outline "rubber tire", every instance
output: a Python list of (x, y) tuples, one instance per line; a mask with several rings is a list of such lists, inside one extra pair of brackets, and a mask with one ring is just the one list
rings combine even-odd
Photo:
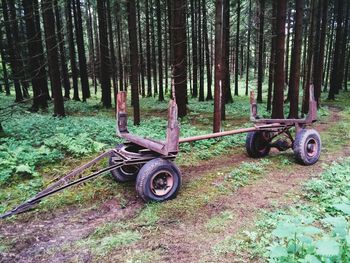
[[(319, 159), (321, 151), (322, 146), (321, 139), (319, 134), (316, 130), (312, 129), (301, 129), (297, 134), (293, 145), (293, 149), (296, 161), (301, 164), (306, 165), (312, 165), (316, 163)], [(307, 142), (311, 139), (313, 139), (317, 144), (316, 152), (313, 156), (309, 156), (307, 152)]]
[[(135, 181), (138, 173), (140, 169), (140, 165), (134, 165), (137, 166), (136, 172), (132, 174), (128, 174), (124, 172), (122, 166), (121, 168), (117, 168), (114, 170), (113, 170), (110, 172), (114, 179), (118, 182), (124, 183), (125, 182)], [(113, 159), (111, 158), (116, 156), (113, 152), (109, 159), (109, 164), (110, 166), (116, 164), (111, 160)], [(121, 145), (117, 145), (116, 149), (121, 149), (126, 146), (123, 144), (119, 144)]]
[(250, 132), (248, 133), (246, 138), (246, 142), (245, 147), (246, 145), (246, 150), (249, 156), (253, 158), (261, 158), (267, 156), (269, 153), (271, 148), (268, 142), (266, 142), (266, 145), (264, 149), (262, 150), (260, 150), (256, 147), (258, 147), (258, 144), (261, 139), (261, 134), (264, 132), (258, 131), (253, 131), (255, 132)]
[[(181, 186), (181, 173), (177, 166), (171, 161), (160, 158), (156, 158), (146, 163), (140, 170), (137, 177), (136, 182), (136, 190), (139, 196), (146, 202), (153, 201), (161, 202), (173, 199), (176, 197)], [(174, 181), (172, 189), (164, 196), (158, 196), (153, 193), (150, 186), (152, 177), (161, 170), (165, 170), (173, 175)]]

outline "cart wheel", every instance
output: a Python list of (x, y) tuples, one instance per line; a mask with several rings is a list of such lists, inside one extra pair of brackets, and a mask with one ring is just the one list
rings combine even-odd
[(150, 161), (145, 164), (140, 170), (136, 180), (136, 190), (140, 197), (146, 201), (160, 201), (158, 202), (169, 200), (175, 198), (180, 188), (181, 184), (181, 173), (177, 167), (174, 163), (168, 160), (158, 158)]
[(293, 149), (296, 160), (300, 163), (306, 165), (310, 165), (315, 164), (318, 160), (320, 156), (321, 150), (321, 139), (319, 134), (316, 130), (312, 129), (302, 129), (297, 133), (296, 138), (293, 145)]
[[(136, 178), (139, 171), (141, 167), (141, 165), (126, 165), (119, 168), (117, 168), (111, 171), (111, 173), (114, 179), (118, 182), (123, 182), (134, 181)], [(118, 156), (113, 152), (110, 157), (109, 160), (109, 164), (110, 166), (116, 164), (112, 158)], [(123, 144), (121, 144), (116, 147), (118, 150), (126, 146)]]
[(249, 156), (253, 158), (259, 158), (264, 157), (268, 155), (271, 147), (270, 147), (269, 143), (268, 134), (267, 132), (257, 131), (253, 131), (255, 132), (250, 132), (247, 134), (246, 141), (246, 149)]

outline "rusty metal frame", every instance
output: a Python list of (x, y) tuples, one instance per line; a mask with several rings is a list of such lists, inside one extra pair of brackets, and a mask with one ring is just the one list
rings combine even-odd
[(259, 119), (257, 115), (257, 104), (253, 92), (251, 92), (250, 99), (250, 110), (251, 114), (250, 119), (254, 124), (254, 126), (249, 128), (244, 128), (208, 134), (184, 138), (179, 137), (180, 132), (177, 117), (177, 105), (175, 100), (170, 100), (168, 111), (168, 121), (166, 137), (166, 141), (159, 141), (144, 137), (137, 136), (129, 133), (127, 127), (126, 96), (126, 92), (119, 92), (117, 95), (117, 135), (120, 137), (125, 139), (130, 142), (160, 154), (163, 156), (175, 155), (179, 152), (179, 143), (186, 143), (232, 135), (236, 134), (245, 133), (256, 131), (265, 131), (274, 132), (281, 134), (292, 128), (298, 130), (306, 126), (311, 124), (317, 120), (317, 104), (314, 97), (314, 89), (313, 85), (310, 85), (309, 108), (309, 112), (305, 119)]

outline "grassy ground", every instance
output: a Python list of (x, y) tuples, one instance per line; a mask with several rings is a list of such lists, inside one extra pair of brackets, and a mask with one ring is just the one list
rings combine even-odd
[[(315, 249), (311, 255), (323, 261), (317, 253), (317, 242), (332, 234), (321, 221), (329, 215), (321, 212), (334, 204), (330, 201), (314, 200), (311, 194), (314, 186), (323, 183), (330, 187), (327, 175), (348, 166), (348, 159), (339, 159), (348, 154), (346, 150), (349, 143), (350, 108), (345, 98), (348, 94), (342, 94), (338, 102), (326, 103), (333, 108), (324, 107), (321, 111), (321, 121), (318, 125), (324, 144), (323, 155), (319, 164), (312, 167), (302, 167), (294, 163), (292, 152), (279, 153), (273, 152), (267, 159), (251, 160), (245, 155), (243, 147), (245, 136), (235, 136), (183, 145), (177, 162), (183, 173), (184, 184), (178, 198), (169, 202), (145, 204), (137, 197), (132, 184), (116, 184), (109, 175), (64, 192), (41, 203), (36, 211), (0, 222), (0, 261), (13, 262), (60, 262), (64, 261), (77, 262), (233, 262), (271, 261), (285, 262), (294, 257), (304, 258), (308, 254), (288, 248), (294, 238), (275, 236), (275, 229), (283, 222), (289, 222), (286, 218), (307, 212), (316, 219), (307, 225), (319, 228), (322, 233), (314, 237)], [(51, 181), (100, 152), (120, 142), (115, 136), (115, 122), (113, 112), (99, 108), (98, 97), (87, 104), (72, 102), (65, 103), (70, 117), (62, 119), (52, 118), (49, 113), (32, 114), (21, 110), (3, 124), (7, 136), (0, 138), (0, 181), (2, 190), (0, 194), (0, 213), (28, 198)], [(166, 125), (165, 119), (167, 103), (159, 103), (153, 98), (142, 99), (143, 121), (140, 127), (132, 127), (132, 133), (163, 139)], [(211, 131), (213, 102), (197, 103), (191, 99), (189, 106), (190, 115), (181, 121), (182, 136), (201, 134)], [(228, 120), (223, 124), (224, 130), (248, 125), (249, 106), (247, 97), (238, 97), (227, 109)], [(349, 217), (333, 207), (333, 216), (341, 216), (349, 223)], [(13, 98), (1, 97), (1, 105), (10, 104)], [(346, 173), (339, 180), (349, 180)], [(334, 242), (341, 246), (342, 242), (336, 238)], [(280, 253), (281, 257), (275, 257), (274, 251)], [(266, 115), (266, 111), (261, 111), (261, 115)], [(312, 183), (304, 183), (312, 179)]]

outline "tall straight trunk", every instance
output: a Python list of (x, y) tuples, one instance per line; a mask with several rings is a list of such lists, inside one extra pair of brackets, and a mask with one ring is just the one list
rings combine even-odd
[(259, 18), (259, 47), (258, 56), (259, 54), (258, 63), (258, 82), (257, 97), (257, 101), (258, 103), (262, 103), (262, 85), (264, 72), (263, 71), (263, 67), (264, 47), (264, 26), (265, 6), (265, 0), (259, 0), (260, 7)]
[[(224, 48), (223, 52), (224, 64), (223, 71), (224, 69), (223, 92), (223, 96), (222, 100), (223, 100), (222, 110), (222, 114), (221, 116), (222, 120), (226, 120), (225, 109), (225, 104), (228, 103), (232, 103), (233, 101), (230, 85), (230, 1), (228, 0), (224, 0), (224, 17), (223, 21), (224, 25), (223, 46)], [(236, 62), (238, 61), (238, 57), (236, 57)]]
[(270, 52), (269, 71), (268, 88), (267, 107), (267, 111), (271, 112), (272, 106), (272, 95), (274, 88), (275, 65), (276, 63), (276, 35), (277, 9), (277, 3), (273, 1), (272, 4), (272, 12), (271, 27), (272, 35)]
[(118, 56), (118, 60), (119, 66), (118, 64), (119, 74), (119, 86), (121, 90), (123, 90), (124, 84), (124, 71), (123, 67), (122, 48), (122, 39), (121, 34), (122, 36), (121, 29), (121, 13), (120, 6), (118, 1), (115, 2), (116, 20), (117, 39), (117, 43), (118, 51), (117, 49)]
[(60, 76), (59, 61), (58, 46), (55, 29), (55, 19), (52, 4), (53, 6), (53, 0), (41, 0), (42, 7), (43, 21), (45, 31), (47, 48), (46, 46), (49, 69), (52, 74), (52, 80), (53, 82), (52, 89), (54, 101), (54, 116), (61, 117), (65, 116), (64, 106), (62, 93)]
[(193, 90), (192, 97), (197, 97), (198, 95), (198, 60), (197, 35), (197, 21), (196, 17), (197, 9), (196, 0), (192, 0), (190, 1), (191, 13), (191, 17), (192, 39), (191, 37), (192, 45), (192, 60), (193, 70), (192, 68), (193, 74)]
[(68, 69), (66, 63), (65, 44), (64, 37), (62, 33), (63, 29), (62, 24), (60, 12), (58, 4), (58, 0), (54, 0), (54, 8), (56, 25), (57, 35), (57, 39), (59, 44), (60, 62), (61, 78), (62, 76), (61, 82), (63, 83), (64, 91), (65, 91), (64, 96), (67, 99), (71, 98), (70, 97), (70, 84), (68, 74)]
[(2, 64), (3, 79), (6, 93), (7, 96), (11, 95), (10, 88), (9, 80), (8, 77), (8, 73), (6, 64), (6, 60), (4, 47), (3, 42), (2, 30), (0, 30), (0, 56)]
[(238, 89), (239, 89), (238, 83), (239, 65), (238, 61), (239, 55), (239, 43), (240, 31), (239, 33), (240, 25), (240, 16), (241, 10), (240, 1), (237, 1), (237, 22), (236, 35), (236, 39), (235, 54), (236, 52), (235, 59), (235, 88), (234, 95), (237, 96), (239, 95)]
[(145, 30), (146, 38), (146, 53), (147, 73), (147, 96), (150, 97), (152, 96), (152, 84), (151, 65), (151, 53), (150, 34), (150, 26), (149, 7), (149, 0), (146, 0), (145, 4), (146, 22), (146, 32)]
[(83, 27), (80, 0), (73, 0), (74, 11), (74, 15), (76, 38), (78, 52), (79, 66), (79, 72), (80, 74), (82, 93), (84, 103), (86, 99), (90, 98), (90, 92), (88, 80), (87, 67), (85, 52), (84, 38), (83, 31)]
[(328, 83), (330, 71), (331, 61), (332, 60), (333, 48), (334, 33), (335, 25), (335, 19), (333, 18), (331, 18), (332, 23), (331, 24), (331, 31), (329, 36), (328, 34), (328, 41), (327, 56), (325, 61), (326, 65), (325, 72), (324, 87), (323, 91), (326, 92), (328, 88)]
[(19, 19), (17, 19), (17, 14), (16, 10), (15, 3), (14, 1), (8, 1), (7, 3), (9, 8), (10, 14), (10, 22), (13, 40), (14, 47), (18, 61), (19, 70), (18, 72), (18, 76), (20, 79), (22, 90), (23, 97), (28, 98), (29, 98), (28, 87), (29, 89), (28, 76), (26, 76), (26, 69), (25, 65), (24, 60), (21, 53), (22, 49), (20, 45), (20, 35), (18, 24)]
[(345, 71), (344, 74), (344, 91), (348, 91), (348, 87), (347, 86), (349, 78), (349, 74), (350, 58), (350, 49), (348, 48), (347, 56), (346, 65)]
[[(169, 70), (168, 71), (169, 65), (169, 52), (171, 52), (171, 48), (169, 48), (170, 36), (170, 35), (169, 16), (168, 17), (167, 19), (164, 19), (165, 37), (165, 78), (165, 94), (167, 94), (168, 90), (168, 84), (169, 78), (168, 74)], [(171, 0), (166, 0), (166, 14), (168, 14), (169, 15), (170, 11), (169, 12), (168, 4), (170, 1)]]
[(95, 91), (97, 90), (96, 68), (96, 61), (94, 45), (94, 31), (96, 32), (94, 28), (93, 15), (92, 17), (91, 9), (91, 5), (90, 0), (86, 0), (86, 6), (87, 26), (88, 39), (89, 47), (89, 62), (88, 62), (90, 70), (90, 74), (89, 75), (92, 79)]
[(157, 73), (157, 60), (156, 49), (155, 34), (154, 15), (154, 10), (153, 6), (154, 6), (153, 0), (149, 0), (151, 1), (151, 10), (150, 15), (151, 27), (150, 31), (151, 37), (151, 48), (152, 66), (153, 80), (154, 96), (159, 93), (158, 92)]
[(290, 33), (291, 15), (291, 9), (287, 3), (288, 12), (287, 25), (287, 30), (286, 47), (285, 65), (285, 81), (286, 85), (288, 85), (289, 67), (289, 59), (290, 51), (289, 53), (290, 41)]
[(306, 68), (305, 72), (306, 74), (303, 85), (303, 94), (302, 109), (302, 113), (306, 114), (308, 113), (309, 99), (310, 94), (309, 93), (309, 87), (313, 82), (313, 69), (312, 64), (313, 66), (314, 55), (315, 41), (316, 23), (317, 17), (316, 18), (317, 12), (316, 7), (315, 0), (311, 1), (311, 7), (310, 28), (308, 38), (307, 59), (306, 64)]
[(207, 84), (207, 95), (206, 100), (211, 100), (213, 99), (212, 92), (212, 74), (210, 60), (209, 40), (208, 33), (207, 13), (206, 1), (204, 0), (202, 0), (203, 16), (203, 28), (204, 44), (205, 54), (206, 64)]
[(146, 96), (145, 89), (145, 71), (144, 52), (142, 42), (142, 38), (141, 19), (141, 15), (140, 0), (137, 0), (137, 7), (138, 25), (138, 32), (139, 50), (139, 60), (140, 58), (139, 65), (140, 63), (141, 90), (142, 97), (144, 97)]
[(289, 81), (289, 95), (290, 93), (289, 99), (290, 103), (289, 118), (298, 118), (299, 93), (300, 73), (301, 56), (302, 40), (302, 31), (303, 13), (302, 0), (296, 0), (296, 7), (295, 20), (294, 29), (295, 35), (294, 39), (293, 50), (291, 58), (290, 78)]
[(187, 115), (187, 110), (186, 106), (187, 98), (187, 52), (186, 29), (186, 0), (172, 0), (172, 25), (171, 23), (173, 43), (172, 45), (173, 51), (173, 79), (174, 83), (175, 95), (178, 106), (178, 116), (183, 117)]
[(116, 95), (118, 91), (117, 89), (117, 85), (116, 66), (116, 58), (114, 48), (114, 35), (112, 23), (111, 10), (110, 0), (107, 0), (106, 5), (107, 3), (106, 13), (107, 11), (107, 19), (108, 29), (109, 43), (110, 63), (110, 69), (112, 81), (112, 87), (114, 96), (114, 100), (116, 103)]
[(341, 69), (340, 66), (341, 47), (342, 39), (342, 31), (343, 11), (344, 1), (342, 0), (336, 0), (335, 6), (336, 14), (336, 25), (337, 23), (336, 32), (336, 38), (335, 42), (333, 59), (332, 64), (332, 68), (330, 78), (330, 87), (328, 97), (329, 100), (334, 100), (336, 95), (341, 87), (341, 83), (339, 83), (339, 74), (338, 74)]
[(66, 15), (67, 27), (69, 50), (70, 63), (72, 79), (73, 89), (73, 100), (78, 101), (80, 101), (78, 85), (78, 77), (76, 61), (75, 48), (74, 38), (73, 31), (73, 27), (72, 8), (72, 4), (71, 0), (67, 0), (66, 5)]
[(246, 84), (245, 95), (248, 96), (249, 82), (249, 77), (250, 59), (250, 52), (251, 46), (250, 48), (251, 34), (251, 7), (252, 3), (250, 2), (253, 0), (249, 0), (248, 23), (247, 22), (248, 28), (247, 44), (246, 59)]
[(128, 20), (129, 42), (131, 70), (131, 81), (132, 103), (134, 111), (134, 125), (139, 125), (140, 123), (139, 95), (138, 90), (138, 78), (139, 74), (138, 55), (137, 39), (136, 16), (136, 9), (135, 0), (127, 0), (128, 14)]
[(223, 69), (224, 65), (223, 50), (224, 42), (223, 44), (224, 38), (224, 23), (223, 19), (224, 19), (223, 15), (224, 11), (224, 0), (216, 0), (216, 4), (215, 27), (215, 69), (214, 104), (214, 115), (213, 128), (213, 132), (220, 132), (221, 128), (221, 117), (222, 109), (221, 111), (222, 103), (222, 96), (223, 92), (222, 88), (224, 77), (224, 73)]
[(348, 42), (348, 34), (349, 18), (350, 6), (349, 1), (346, 1), (346, 14), (344, 18), (343, 34), (342, 41), (341, 52), (342, 56), (340, 58), (340, 63), (338, 75), (338, 83), (339, 89), (342, 89), (345, 72), (345, 68), (346, 68), (345, 64), (346, 54), (346, 49)]
[(25, 21), (26, 27), (26, 31), (28, 42), (27, 42), (29, 54), (30, 75), (33, 76), (31, 80), (33, 91), (33, 104), (31, 110), (36, 112), (39, 108), (46, 109), (48, 106), (47, 101), (47, 97), (48, 97), (45, 93), (47, 89), (47, 81), (45, 68), (43, 65), (43, 61), (41, 61), (41, 51), (40, 47), (41, 43), (41, 39), (39, 33), (35, 24), (35, 17), (33, 1), (31, 0), (22, 0)]
[(99, 24), (100, 54), (100, 78), (102, 93), (102, 102), (104, 107), (109, 108), (112, 106), (111, 101), (111, 94), (110, 71), (110, 63), (109, 56), (108, 41), (106, 13), (106, 0), (98, 0), (97, 2), (98, 20)]
[(157, 33), (158, 53), (158, 64), (159, 82), (158, 86), (159, 90), (159, 98), (158, 96), (159, 101), (163, 101), (164, 100), (163, 75), (163, 65), (162, 40), (163, 42), (162, 35), (162, 16), (160, 0), (156, 0), (156, 4), (157, 28)]
[[(321, 13), (321, 9), (322, 11), (322, 25), (320, 25), (321, 17), (319, 19), (317, 26), (321, 26), (321, 28), (317, 36), (316, 37), (316, 44), (318, 44), (318, 49), (315, 50), (316, 60), (315, 59), (314, 70), (314, 81), (315, 93), (315, 97), (319, 106), (320, 102), (321, 90), (323, 75), (324, 62), (325, 48), (326, 31), (327, 27), (327, 16), (328, 0), (324, 0), (319, 2), (318, 12)], [(320, 13), (319, 16), (321, 15)]]
[(204, 101), (204, 47), (203, 43), (202, 24), (202, 7), (200, 1), (198, 0), (198, 44), (199, 48), (198, 52), (199, 58), (199, 95), (198, 100), (200, 101)]
[(20, 68), (18, 64), (19, 59), (16, 50), (15, 52), (15, 47), (12, 35), (12, 31), (9, 17), (8, 12), (7, 2), (6, 0), (2, 0), (2, 5), (3, 17), (5, 25), (5, 28), (7, 43), (9, 58), (9, 60), (12, 72), (12, 79), (14, 84), (16, 97), (15, 102), (19, 102), (23, 100), (23, 96), (19, 79), (20, 79), (19, 74)]
[(280, 0), (277, 4), (277, 10), (276, 31), (277, 35), (276, 42), (276, 61), (274, 77), (274, 90), (273, 99), (272, 118), (284, 118), (283, 106), (284, 100), (284, 85), (285, 81), (284, 72), (284, 66), (285, 44), (285, 31), (286, 9), (286, 0)]

